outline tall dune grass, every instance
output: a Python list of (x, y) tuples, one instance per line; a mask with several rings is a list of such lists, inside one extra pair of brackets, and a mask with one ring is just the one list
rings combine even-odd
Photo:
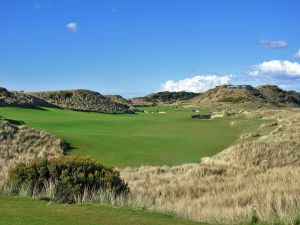
[(64, 149), (66, 148), (66, 144), (61, 140), (56, 138), (52, 135), (46, 132), (31, 128), (23, 124), (17, 124), (11, 121), (0, 119), (0, 184), (7, 179), (8, 173), (11, 169), (15, 167), (18, 163), (25, 162), (25, 163), (38, 158), (50, 158), (57, 157), (63, 155)]
[(144, 208), (162, 211), (168, 211), (198, 221), (204, 221), (212, 223), (233, 223), (265, 221), (271, 223), (282, 222), (286, 224), (296, 224), (299, 218), (300, 206), (300, 110), (274, 110), (270, 111), (245, 112), (243, 116), (254, 117), (260, 117), (264, 119), (277, 119), (278, 125), (270, 133), (255, 140), (233, 146), (210, 158), (203, 159), (201, 164), (189, 164), (171, 167), (152, 167), (126, 168), (121, 171), (121, 175), (128, 183), (131, 190), (131, 201)]
[[(56, 189), (57, 184), (51, 180), (46, 180), (42, 188), (35, 187), (33, 191), (31, 186), (25, 184), (20, 187), (16, 187), (10, 183), (5, 184), (0, 186), (0, 194), (10, 195), (15, 196), (31, 198), (40, 199), (46, 200), (50, 202), (54, 201), (61, 202), (57, 199), (56, 195), (57, 187)], [(117, 196), (115, 192), (98, 189), (93, 189), (86, 187), (83, 192), (84, 193), (79, 193), (73, 196), (75, 200), (74, 204), (87, 204), (94, 203), (107, 204), (117, 206), (121, 206), (128, 205), (128, 199), (127, 194), (123, 193), (118, 195)]]

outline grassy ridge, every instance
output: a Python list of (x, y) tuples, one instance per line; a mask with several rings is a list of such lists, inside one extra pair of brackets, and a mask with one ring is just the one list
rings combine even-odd
[(261, 121), (257, 119), (236, 119), (239, 125), (234, 127), (229, 125), (232, 120), (230, 117), (219, 118), (212, 120), (194, 120), (189, 117), (193, 112), (189, 109), (171, 109), (167, 107), (159, 107), (147, 108), (161, 110), (167, 112), (164, 114), (147, 114), (141, 113), (134, 115), (113, 115), (94, 113), (79, 112), (49, 108), (42, 110), (15, 108), (4, 107), (0, 109), (0, 115), (11, 119), (22, 120), (30, 126), (48, 131), (56, 135), (71, 144), (74, 149), (70, 153), (83, 156), (90, 156), (105, 164), (112, 166), (166, 165), (174, 165), (191, 162), (199, 162), (199, 159), (204, 156), (211, 156), (229, 146), (238, 139), (239, 135), (246, 130), (254, 130), (260, 125)]
[(1, 224), (30, 225), (121, 225), (130, 225), (134, 224), (145, 225), (195, 225), (206, 224), (204, 223), (198, 223), (185, 220), (169, 214), (168, 215), (157, 213), (134, 210), (122, 207), (102, 206), (94, 204), (90, 205), (73, 205), (52, 203), (30, 199), (13, 197), (0, 195), (0, 212)]

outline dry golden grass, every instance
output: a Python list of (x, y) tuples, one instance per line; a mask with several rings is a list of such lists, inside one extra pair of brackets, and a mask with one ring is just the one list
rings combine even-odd
[[(260, 111), (246, 114), (247, 117), (258, 116), (264, 119), (277, 119), (277, 125), (273, 131), (267, 135), (261, 137), (254, 141), (243, 143), (233, 146), (210, 158), (203, 159), (203, 164), (216, 165), (225, 165), (251, 167), (258, 167), (262, 169), (266, 169), (291, 165), (300, 166), (300, 110), (271, 110), (267, 111)], [(273, 123), (268, 126), (275, 125)]]
[(48, 133), (31, 128), (25, 125), (18, 125), (6, 120), (0, 120), (0, 183), (4, 181), (7, 177), (9, 170), (19, 163), (22, 162), (28, 162), (34, 159), (39, 158), (50, 158), (59, 156), (63, 155), (63, 152), (66, 147), (65, 143), (59, 139)]
[(300, 110), (273, 110), (267, 111), (246, 112), (244, 116), (253, 117), (259, 116), (263, 119), (277, 119), (278, 126), (269, 134), (261, 137), (253, 141), (240, 144), (231, 147), (211, 158), (205, 158), (201, 164), (190, 164), (172, 167), (152, 167), (126, 168), (121, 171), (121, 175), (128, 183), (131, 190), (131, 199), (132, 203), (148, 209), (163, 211), (169, 211), (194, 220), (215, 223), (238, 223), (257, 219), (270, 222), (281, 221), (292, 224), (294, 216), (300, 212)]
[(176, 167), (167, 167), (163, 168), (155, 167), (143, 167), (135, 169), (126, 169), (122, 171), (121, 175), (129, 184), (132, 194), (131, 198), (132, 202), (144, 208), (162, 211), (169, 211), (188, 218), (199, 221), (204, 221), (212, 223), (237, 223), (251, 220), (251, 214), (255, 211), (260, 219), (269, 221), (276, 220), (286, 220), (296, 214), (300, 209), (300, 179), (296, 178), (300, 176), (300, 167), (288, 167), (272, 169), (265, 173), (250, 169), (246, 170), (228, 167), (212, 167), (197, 165), (183, 165)]

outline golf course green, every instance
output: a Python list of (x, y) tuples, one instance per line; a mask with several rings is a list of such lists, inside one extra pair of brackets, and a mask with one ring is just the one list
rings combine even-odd
[[(238, 140), (241, 133), (255, 130), (262, 122), (258, 119), (235, 118), (228, 116), (211, 120), (202, 120), (192, 119), (191, 115), (196, 113), (189, 108), (172, 108), (164, 106), (157, 106), (155, 107), (148, 107), (147, 110), (159, 110), (166, 113), (142, 113), (117, 115), (75, 111), (50, 108), (38, 109), (32, 109), (8, 107), (0, 107), (0, 116), (6, 118), (24, 121), (28, 126), (48, 131), (69, 143), (72, 148), (68, 153), (83, 156), (90, 156), (102, 163), (111, 166), (117, 166), (121, 167), (128, 166), (153, 165), (175, 165), (187, 163), (199, 162), (201, 157), (214, 155)], [(230, 122), (234, 120), (238, 122), (236, 126), (230, 126)]]

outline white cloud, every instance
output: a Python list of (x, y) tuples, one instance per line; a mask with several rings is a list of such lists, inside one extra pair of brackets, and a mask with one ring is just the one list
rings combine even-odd
[(300, 58), (300, 50), (299, 48), (298, 52), (293, 55), (295, 58)]
[(71, 22), (67, 24), (66, 23), (66, 28), (71, 31), (73, 32), (77, 32), (79, 28), (76, 22)]
[(169, 80), (161, 84), (161, 90), (164, 91), (182, 91), (199, 92), (203, 92), (209, 89), (213, 88), (218, 85), (228, 84), (231, 81), (232, 75), (216, 76), (218, 75), (201, 75), (190, 78), (187, 78), (179, 81)]
[(264, 48), (284, 48), (288, 46), (286, 45), (288, 45), (286, 41), (280, 40), (276, 40), (272, 41), (268, 40), (260, 40), (259, 43), (259, 45), (263, 47)]
[(291, 62), (286, 60), (282, 61), (278, 60), (273, 60), (265, 62), (264, 62), (260, 64), (252, 66), (251, 71), (250, 69), (249, 75), (258, 77), (259, 76), (265, 76), (277, 78), (288, 79), (295, 79), (300, 78), (300, 64), (296, 62)]

